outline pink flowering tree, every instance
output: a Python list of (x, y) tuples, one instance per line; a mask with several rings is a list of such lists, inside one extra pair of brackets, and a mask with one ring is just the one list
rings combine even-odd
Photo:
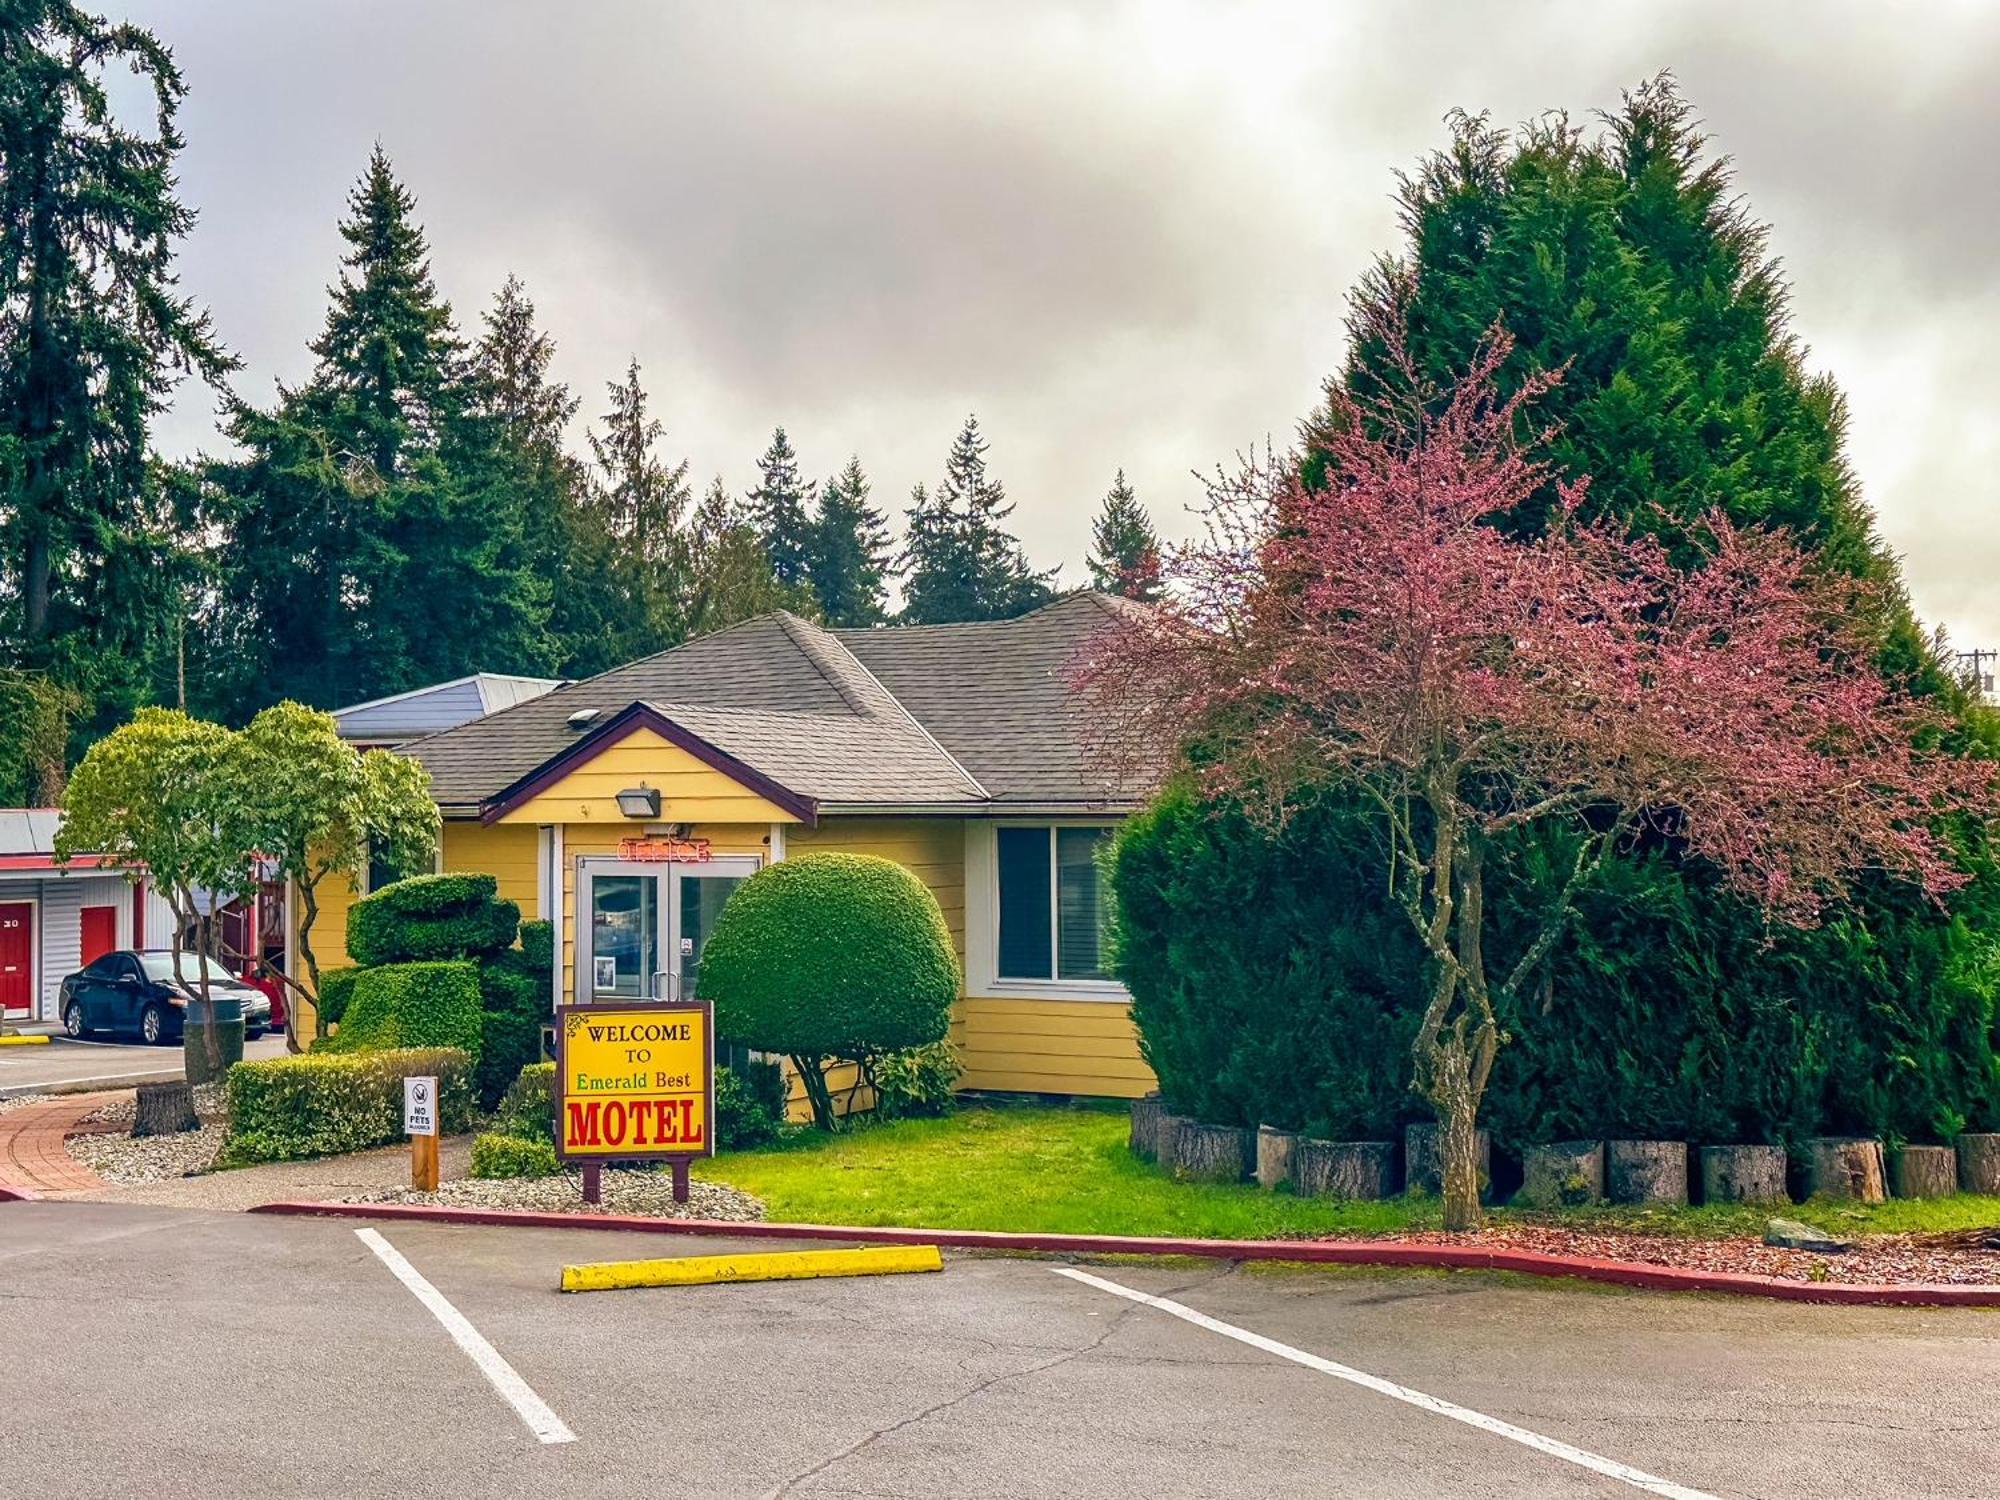
[[(1563, 933), (1579, 888), (1619, 842), (1648, 827), (1676, 840), (1777, 921), (1809, 926), (1862, 870), (1890, 872), (1939, 897), (1966, 879), (1933, 829), (1947, 813), (1990, 806), (1990, 768), (1938, 753), (1938, 717), (1883, 682), (1855, 628), (1854, 585), (1825, 579), (1786, 537), (1707, 517), (1697, 564), (1677, 569), (1657, 543), (1581, 517), (1584, 482), (1555, 482), (1556, 506), (1542, 521), (1553, 476), (1534, 455), (1531, 403), (1559, 377), (1539, 375), (1510, 397), (1495, 382), (1512, 344), (1496, 330), (1467, 371), (1442, 386), (1419, 373), (1394, 310), (1362, 333), (1383, 343), (1394, 377), (1365, 397), (1337, 395), (1311, 442), (1329, 457), (1322, 487), (1305, 488), (1294, 466), (1254, 462), (1213, 491), (1205, 536), (1170, 556), (1160, 604), (1130, 611), (1078, 661), (1073, 674), (1099, 751), (1111, 761), (1156, 774), (1166, 746), (1211, 797), (1242, 805), (1275, 828), (1304, 789), (1344, 785), (1377, 810), (1391, 859), (1390, 885), (1428, 953), (1427, 996), (1413, 1044), (1414, 1086), (1441, 1122), (1445, 1227), (1478, 1226), (1477, 1114), (1503, 1037), (1494, 1005), (1531, 977)], [(1511, 833), (1552, 819), (1576, 826), (1579, 855), (1522, 948), (1488, 958), (1484, 884), (1488, 863)]]

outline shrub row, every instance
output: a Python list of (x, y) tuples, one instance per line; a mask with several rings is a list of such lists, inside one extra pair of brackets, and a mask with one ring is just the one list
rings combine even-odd
[(229, 1128), (220, 1159), (230, 1166), (335, 1155), (394, 1143), (403, 1139), (403, 1079), (414, 1076), (435, 1076), (439, 1082), (440, 1131), (451, 1134), (469, 1129), (473, 1115), (472, 1060), (462, 1049), (392, 1049), (349, 1055), (310, 1054), (239, 1063), (229, 1071), (227, 1086)]

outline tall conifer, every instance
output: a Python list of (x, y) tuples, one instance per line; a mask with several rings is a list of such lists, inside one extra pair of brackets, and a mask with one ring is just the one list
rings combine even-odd
[(814, 542), (812, 520), (808, 510), (812, 485), (801, 478), (796, 454), (783, 427), (778, 426), (759, 462), (760, 480), (748, 495), (748, 512), (761, 537), (775, 577), (785, 588), (797, 588), (807, 583), (807, 573)]
[(1093, 522), (1092, 547), (1086, 562), (1095, 588), (1148, 602), (1158, 595), (1161, 565), (1161, 544), (1148, 513), (1137, 498), (1121, 466)]
[(868, 503), (870, 485), (857, 457), (852, 457), (840, 473), (821, 488), (805, 571), (825, 623), (842, 627), (873, 626), (887, 619), (887, 584), (891, 573), (893, 556), (886, 515)]
[(1013, 513), (1001, 483), (988, 473), (985, 456), (988, 448), (975, 416), (969, 416), (954, 442), (943, 481), (933, 497), (919, 488), (912, 496), (903, 560), (908, 576), (902, 618), (910, 624), (1009, 618), (1050, 601), (1055, 570), (1039, 573), (1030, 567), (1019, 541), (1001, 524)]

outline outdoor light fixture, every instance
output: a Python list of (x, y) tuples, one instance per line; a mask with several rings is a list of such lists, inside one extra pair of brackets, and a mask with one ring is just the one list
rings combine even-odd
[(616, 795), (616, 800), (622, 815), (632, 819), (658, 818), (661, 810), (661, 797), (660, 792), (641, 783), (638, 787), (621, 790)]

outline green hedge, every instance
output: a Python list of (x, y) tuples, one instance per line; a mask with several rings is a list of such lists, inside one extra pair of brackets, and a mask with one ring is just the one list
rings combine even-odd
[(476, 1137), (472, 1146), (469, 1176), (479, 1179), (534, 1178), (557, 1175), (561, 1167), (552, 1144), (544, 1139), (519, 1138), (497, 1133), (483, 1133)]
[(456, 873), (415, 877), (395, 882), (353, 904), (347, 917), (347, 949), (354, 962), (365, 967), (499, 953), (513, 945), (519, 928), (519, 907), (511, 901), (496, 899), (497, 879), (489, 874)]
[(358, 966), (346, 966), (321, 970), (316, 1005), (320, 1018), (330, 1025), (341, 1022), (351, 1001), (354, 985), (363, 971)]
[(519, 931), (519, 942), (521, 951), (529, 965), (547, 975), (552, 974), (554, 959), (554, 924), (547, 920), (538, 919), (521, 921)]
[(355, 982), (353, 995), (339, 1030), (315, 1049), (339, 1054), (410, 1047), (455, 1047), (476, 1059), (481, 1053), (483, 1015), (479, 965), (462, 961), (391, 964), (363, 970)]
[(435, 1076), (439, 1082), (439, 1121), (443, 1134), (461, 1133), (470, 1127), (473, 1111), (472, 1060), (461, 1050), (436, 1048), (391, 1050), (344, 1055), (310, 1054), (239, 1063), (229, 1071), (227, 1085), (229, 1125), (220, 1160), (230, 1166), (343, 1154), (403, 1140), (403, 1079), (413, 1076)]

